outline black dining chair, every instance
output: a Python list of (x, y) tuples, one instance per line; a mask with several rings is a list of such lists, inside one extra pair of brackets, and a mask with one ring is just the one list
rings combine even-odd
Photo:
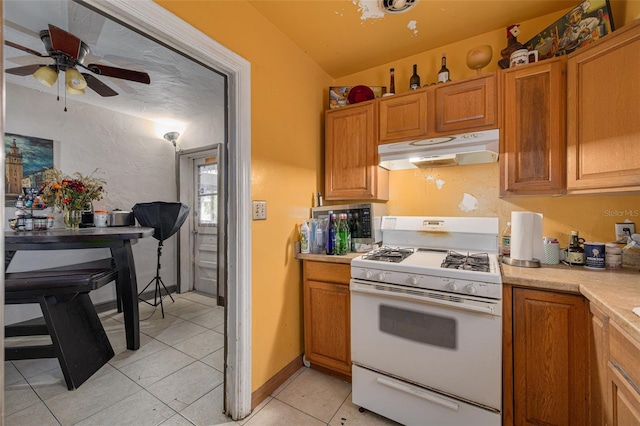
[[(161, 264), (160, 260), (162, 252), (163, 241), (170, 237), (179, 230), (187, 218), (190, 208), (185, 204), (178, 202), (168, 202), (154, 201), (156, 202), (140, 203), (136, 204), (132, 209), (134, 216), (141, 226), (154, 228), (154, 233), (153, 237), (158, 240), (156, 273), (155, 277), (148, 283), (138, 296), (140, 300), (154, 307), (161, 305), (162, 317), (164, 318), (162, 287), (166, 293), (164, 297), (169, 296), (173, 302), (174, 300), (163, 281), (160, 275)], [(155, 282), (154, 302), (152, 303), (141, 297), (148, 287)]]

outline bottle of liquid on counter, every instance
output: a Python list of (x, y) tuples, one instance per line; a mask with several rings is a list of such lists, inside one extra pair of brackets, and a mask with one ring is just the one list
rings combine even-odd
[(438, 73), (438, 83), (444, 83), (450, 81), (450, 74), (448, 69), (446, 66), (446, 55), (444, 52), (442, 55), (441, 66), (441, 68)]
[(336, 245), (336, 254), (341, 255), (347, 254), (349, 251), (349, 228), (347, 218), (347, 214), (342, 213), (339, 215), (338, 228), (338, 237)]
[(414, 90), (420, 88), (420, 78), (417, 72), (417, 64), (413, 64), (413, 73), (410, 79), (410, 90)]
[(511, 230), (511, 222), (507, 222), (507, 225), (504, 230), (501, 237), (501, 242), (500, 246), (501, 254), (504, 257), (510, 257), (510, 252)]
[(569, 264), (574, 265), (584, 265), (585, 260), (585, 256), (584, 249), (582, 245), (584, 243), (584, 239), (578, 237), (578, 231), (571, 231), (571, 235), (569, 245), (567, 252), (568, 259), (567, 260)]
[(394, 68), (390, 68), (390, 87), (389, 94), (395, 94), (395, 85)]
[(300, 232), (300, 247), (301, 253), (310, 253), (310, 228), (307, 221), (303, 221)]
[(336, 228), (335, 217), (333, 211), (329, 211), (329, 221), (327, 229), (326, 253), (328, 255), (335, 255), (335, 250)]

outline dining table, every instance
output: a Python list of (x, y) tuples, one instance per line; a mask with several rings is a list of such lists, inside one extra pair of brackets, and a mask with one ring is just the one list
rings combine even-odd
[(114, 265), (118, 272), (116, 283), (118, 297), (121, 301), (121, 306), (124, 318), (127, 348), (131, 350), (139, 350), (140, 342), (140, 337), (137, 283), (135, 265), (132, 247), (139, 239), (149, 237), (154, 234), (154, 228), (135, 226), (122, 226), (120, 227), (91, 227), (75, 229), (57, 228), (34, 231), (23, 231), (5, 230), (4, 238), (5, 248), (5, 272), (9, 266), (16, 252), (26, 250), (61, 250), (109, 248)]

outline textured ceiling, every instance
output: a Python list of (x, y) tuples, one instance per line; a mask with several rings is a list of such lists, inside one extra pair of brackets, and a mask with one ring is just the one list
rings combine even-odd
[[(88, 45), (91, 51), (84, 63), (93, 63), (147, 72), (152, 80), (149, 85), (109, 77), (97, 76), (101, 81), (117, 92), (118, 96), (102, 97), (87, 87), (85, 95), (74, 95), (72, 99), (148, 119), (173, 119), (187, 124), (196, 121), (213, 109), (213, 104), (223, 102), (224, 79), (220, 75), (149, 39), (74, 2), (63, 0), (3, 0), (4, 24), (4, 39), (24, 46), (46, 55), (46, 51), (38, 33), (52, 24), (77, 36)], [(53, 64), (52, 58), (42, 58), (5, 45), (4, 50), (4, 69), (31, 64)], [(57, 94), (57, 84), (48, 89), (30, 76), (17, 76), (5, 73), (7, 83), (31, 88), (53, 96)], [(60, 84), (60, 97), (64, 96), (64, 85)], [(64, 83), (64, 73), (57, 80)]]
[[(248, 0), (252, 5), (333, 77), (338, 78), (479, 34), (575, 5), (577, 1), (535, 1), (513, 0), (495, 1), (419, 0), (413, 9), (397, 15), (382, 15), (378, 7), (378, 0)], [(212, 103), (221, 102), (224, 85), (223, 78), (214, 72), (70, 0), (3, 0), (5, 39), (45, 54), (44, 46), (37, 33), (51, 24), (73, 33), (89, 45), (91, 52), (85, 63), (95, 63), (147, 72), (152, 80), (150, 85), (100, 76), (102, 81), (117, 92), (118, 96), (105, 98), (88, 89), (86, 95), (74, 96), (75, 100), (149, 119), (170, 118), (188, 123), (200, 118)], [(4, 69), (36, 63), (49, 64), (52, 59), (42, 58), (5, 45), (4, 52)], [(57, 87), (46, 88), (29, 76), (22, 77), (6, 74), (6, 83), (24, 86), (55, 96)]]
[(391, 15), (381, 13), (377, 0), (249, 0), (249, 3), (303, 50), (333, 78), (338, 78), (451, 43), (580, 4), (577, 0), (534, 1), (516, 0), (489, 1), (479, 0), (448, 0), (444, 1), (428, 0), (418, 0), (415, 6), (403, 13)]

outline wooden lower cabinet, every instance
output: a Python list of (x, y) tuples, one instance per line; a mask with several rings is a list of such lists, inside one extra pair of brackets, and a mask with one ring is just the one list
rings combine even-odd
[(505, 291), (510, 293), (504, 299), (505, 305), (504, 310), (510, 310), (511, 325), (505, 324), (505, 342), (512, 341), (512, 346), (505, 345), (505, 378), (512, 378), (511, 382), (505, 381), (504, 423), (519, 425), (587, 425), (589, 416), (589, 310), (587, 300), (580, 295), (568, 294), (506, 286)]
[(609, 355), (608, 370), (611, 393), (608, 406), (609, 418), (608, 424), (612, 426), (640, 426), (640, 343), (627, 334), (612, 321), (609, 328)]
[(591, 342), (590, 357), (591, 361), (590, 372), (590, 425), (597, 426), (605, 425), (609, 423), (609, 412), (607, 402), (610, 398), (610, 388), (608, 380), (609, 341), (608, 337), (609, 317), (594, 305), (590, 303), (591, 321), (591, 333), (592, 337)]
[(304, 273), (303, 291), (304, 297), (304, 328), (305, 358), (315, 367), (320, 367), (324, 371), (347, 379), (351, 378), (350, 325), (350, 294), (349, 290), (350, 270), (350, 265), (305, 260), (303, 265)]

